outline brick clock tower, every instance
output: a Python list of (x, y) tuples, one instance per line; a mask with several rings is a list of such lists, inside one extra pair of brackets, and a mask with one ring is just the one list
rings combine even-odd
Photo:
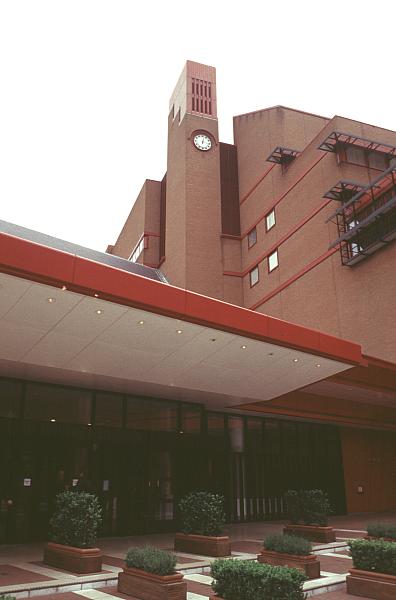
[(171, 97), (168, 130), (168, 146), (166, 190), (165, 261), (160, 267), (172, 284), (181, 287), (217, 298), (224, 299), (223, 282), (223, 266), (221, 240), (222, 226), (221, 203), (220, 148), (218, 136), (218, 127), (216, 103), (216, 73), (215, 68), (190, 61), (188, 60)]

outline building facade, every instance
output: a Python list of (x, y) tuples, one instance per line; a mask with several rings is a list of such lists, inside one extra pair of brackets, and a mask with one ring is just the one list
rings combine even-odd
[[(218, 133), (215, 69), (188, 61), (170, 101), (167, 172), (161, 182), (146, 181), (117, 241), (110, 251), (127, 259), (134, 253), (137, 262), (161, 268), (171, 284), (361, 343), (365, 354), (396, 363), (394, 316), (396, 245), (391, 243), (396, 234), (394, 194), (396, 162), (396, 132), (340, 117), (327, 118), (280, 106), (234, 117), (234, 145), (220, 143)], [(197, 147), (194, 142), (201, 133), (209, 139), (208, 147)]]
[[(381, 426), (394, 418), (396, 383), (395, 376), (396, 244), (391, 242), (396, 236), (396, 132), (337, 116), (329, 118), (281, 106), (277, 106), (234, 117), (234, 145), (219, 142), (215, 69), (188, 61), (170, 100), (168, 139), (168, 169), (161, 182), (146, 181), (118, 239), (110, 252), (143, 263), (160, 268), (174, 285), (359, 343), (369, 366), (356, 373), (328, 382), (311, 386), (307, 390), (250, 407), (268, 414), (279, 413), (357, 425), (364, 422)], [(395, 486), (396, 457), (370, 438), (368, 433), (343, 429), (344, 469), (352, 468), (356, 456), (364, 452), (371, 464), (383, 464)], [(351, 510), (375, 509), (376, 503), (356, 489), (368, 486), (370, 477), (367, 471), (354, 479), (365, 481), (365, 486), (351, 485), (349, 500)], [(383, 452), (390, 457), (386, 460), (378, 456)]]
[(279, 106), (234, 118), (234, 145), (219, 142), (215, 68), (188, 61), (170, 100), (167, 171), (161, 181), (146, 180), (116, 243), (102, 253), (0, 221), (0, 466), (0, 543), (44, 539), (56, 494), (63, 489), (87, 489), (98, 493), (105, 513), (103, 535), (123, 535), (175, 528), (178, 499), (191, 489), (210, 489), (223, 493), (230, 521), (278, 519), (284, 515), (283, 492), (292, 487), (319, 487), (328, 491), (335, 513), (394, 510), (396, 494), (396, 361), (393, 263), (396, 258), (393, 186), (393, 157), (396, 152), (396, 133), (338, 117), (330, 119)]

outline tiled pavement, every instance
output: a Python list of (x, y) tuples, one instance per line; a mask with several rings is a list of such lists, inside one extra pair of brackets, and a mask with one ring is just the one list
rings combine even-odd
[[(18, 597), (34, 596), (39, 600), (42, 594), (44, 600), (82, 600), (82, 596), (91, 600), (112, 600), (111, 596), (121, 598), (127, 598), (116, 591), (117, 575), (122, 566), (125, 553), (129, 547), (150, 544), (158, 547), (172, 549), (173, 534), (156, 535), (106, 539), (101, 540), (99, 545), (104, 551), (103, 570), (100, 574), (87, 576), (68, 573), (42, 564), (42, 544), (31, 544), (0, 547), (0, 595), (11, 592)], [(348, 598), (345, 589), (345, 576), (351, 565), (351, 559), (347, 556), (346, 539), (364, 536), (366, 523), (371, 520), (396, 522), (396, 513), (384, 515), (359, 515), (333, 518), (331, 523), (336, 529), (338, 543), (325, 546), (315, 546), (315, 551), (320, 555), (322, 578), (305, 584), (309, 595), (319, 594), (322, 600), (343, 600)], [(263, 538), (270, 533), (281, 532), (283, 523), (261, 523), (231, 525), (228, 532), (231, 538), (233, 555), (238, 559), (254, 559), (261, 548)], [(210, 561), (207, 557), (190, 555), (186, 553), (177, 553), (178, 560), (177, 569), (183, 571), (188, 585), (188, 600), (206, 600), (211, 593), (209, 570)]]

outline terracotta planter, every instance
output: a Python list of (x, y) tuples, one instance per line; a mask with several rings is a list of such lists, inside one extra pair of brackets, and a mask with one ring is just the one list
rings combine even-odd
[(392, 575), (355, 569), (350, 569), (350, 573), (346, 576), (347, 591), (349, 594), (371, 598), (378, 600), (392, 600), (396, 598), (396, 576)]
[(162, 576), (154, 574), (138, 569), (130, 568), (126, 567), (118, 576), (118, 591), (142, 600), (186, 600), (187, 594), (187, 584), (183, 579), (183, 575), (179, 573), (167, 576)]
[(207, 556), (219, 557), (230, 556), (231, 552), (231, 548), (230, 541), (228, 536), (215, 537), (190, 534), (177, 533), (175, 536), (174, 549), (178, 551)]
[(102, 551), (97, 548), (89, 548), (89, 549), (73, 547), (49, 542), (44, 549), (44, 554), (43, 563), (68, 571), (81, 574), (96, 573), (102, 571)]
[(336, 541), (334, 529), (329, 526), (303, 525), (296, 524), (288, 524), (283, 530), (283, 534), (295, 535), (317, 543), (328, 543)]
[(312, 554), (310, 555), (295, 555), (266, 550), (264, 549), (257, 557), (258, 562), (278, 566), (284, 566), (296, 568), (304, 572), (309, 579), (315, 579), (320, 577), (320, 562), (317, 556)]

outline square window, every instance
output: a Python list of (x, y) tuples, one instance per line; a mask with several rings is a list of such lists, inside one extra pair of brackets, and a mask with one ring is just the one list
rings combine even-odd
[(279, 266), (278, 258), (278, 252), (276, 249), (268, 258), (268, 269), (270, 273), (272, 271)]
[(248, 248), (250, 248), (257, 243), (257, 231), (255, 226), (248, 234)]
[(275, 213), (275, 209), (273, 209), (266, 217), (266, 230), (268, 231), (273, 227), (275, 226), (276, 222)]
[(252, 287), (259, 282), (259, 269), (257, 265), (256, 267), (251, 270), (249, 274), (250, 280), (250, 286)]

